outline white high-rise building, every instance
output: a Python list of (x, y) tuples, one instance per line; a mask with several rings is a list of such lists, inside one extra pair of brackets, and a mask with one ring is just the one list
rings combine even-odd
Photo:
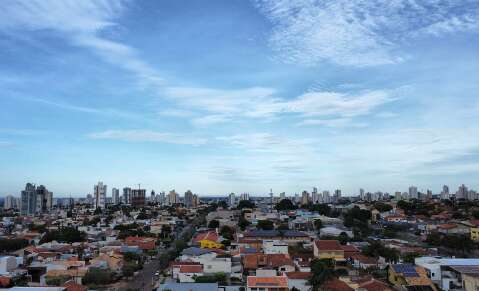
[(250, 193), (242, 193), (240, 196), (240, 201), (247, 200), (249, 200), (250, 199), (249, 194)]
[(98, 184), (94, 185), (94, 196), (93, 194), (94, 200), (94, 207), (97, 208), (105, 208), (106, 204), (106, 197), (107, 189), (107, 185), (104, 185), (103, 182), (98, 182)]
[(447, 185), (443, 185), (442, 191), (441, 194), (441, 199), (450, 199), (450, 195), (449, 188)]
[(15, 197), (11, 195), (7, 195), (5, 198), (4, 203), (4, 209), (16, 209), (17, 207), (16, 203), (16, 199)]
[(416, 186), (410, 186), (408, 190), (409, 190), (409, 191), (408, 195), (409, 199), (416, 199), (420, 198), (418, 196), (418, 191)]
[(117, 188), (112, 188), (112, 202), (115, 206), (116, 205), (120, 204), (120, 200), (119, 189)]
[(161, 206), (162, 205), (164, 204), (166, 199), (166, 195), (164, 191), (161, 191), (159, 195), (158, 202), (159, 202)]
[(229, 205), (230, 207), (234, 207), (236, 204), (236, 202), (235, 193), (230, 193), (229, 196)]
[(468, 199), (468, 189), (463, 183), (460, 187), (459, 185), (458, 191), (456, 193), (456, 199)]
[(319, 190), (315, 187), (313, 187), (312, 194), (312, 200), (313, 204), (316, 204), (320, 202), (318, 191)]
[(360, 188), (359, 191), (360, 200), (365, 200), (365, 190), (362, 188)]
[(280, 201), (284, 199), (286, 199), (286, 195), (285, 192), (281, 192), (280, 195), (280, 200), (279, 198)]
[(126, 204), (131, 204), (132, 190), (130, 187), (126, 187), (124, 188), (123, 189), (123, 202)]
[(329, 191), (323, 191), (323, 202), (326, 203), (330, 203), (331, 201), (331, 199)]

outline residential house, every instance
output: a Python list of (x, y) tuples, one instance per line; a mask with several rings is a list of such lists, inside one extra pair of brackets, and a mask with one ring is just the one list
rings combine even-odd
[(288, 291), (288, 280), (286, 276), (273, 276), (267, 277), (247, 276), (247, 291)]
[(388, 274), (388, 279), (390, 283), (399, 288), (404, 288), (408, 290), (415, 290), (419, 288), (423, 290), (431, 290), (438, 291), (430, 278), (428, 278), (426, 270), (422, 267), (409, 264), (393, 264), (389, 265)]
[(288, 279), (288, 288), (290, 289), (295, 288), (301, 291), (308, 291), (311, 289), (311, 285), (309, 285), (308, 280), (311, 278), (312, 274), (311, 272), (288, 272), (286, 273), (285, 273)]

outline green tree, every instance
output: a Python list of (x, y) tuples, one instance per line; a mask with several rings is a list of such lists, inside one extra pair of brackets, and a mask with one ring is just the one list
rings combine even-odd
[(239, 209), (250, 208), (254, 208), (256, 207), (255, 203), (249, 200), (241, 200), (238, 205), (237, 208)]
[(238, 225), (243, 232), (246, 228), (246, 227), (250, 225), (251, 223), (243, 217), (240, 217), (239, 222), (238, 220)]
[(331, 260), (324, 260), (314, 259), (311, 263), (311, 269), (312, 275), (309, 281), (309, 283), (314, 291), (321, 290), (321, 286), (326, 282), (331, 279), (335, 278), (335, 274), (333, 270), (333, 265)]
[(235, 233), (234, 229), (230, 227), (225, 225), (226, 226), (222, 226), (219, 233), (221, 236), (228, 240), (233, 240), (234, 238), (234, 233)]
[(75, 228), (71, 227), (64, 227), (53, 231), (50, 231), (46, 232), (40, 241), (40, 244), (53, 241), (54, 240), (59, 242), (68, 243), (81, 242), (86, 240), (86, 233), (80, 231)]
[(381, 202), (377, 202), (374, 204), (374, 208), (378, 210), (380, 212), (386, 212), (392, 210), (392, 206), (389, 204)]
[(296, 205), (294, 205), (290, 199), (282, 199), (280, 202), (275, 205), (275, 209), (279, 211), (282, 211), (293, 210), (297, 208)]

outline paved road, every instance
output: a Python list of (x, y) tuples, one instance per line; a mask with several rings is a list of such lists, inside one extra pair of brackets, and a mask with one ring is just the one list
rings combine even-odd
[[(158, 255), (154, 257), (150, 262), (145, 264), (142, 270), (130, 281), (123, 281), (118, 284), (118, 290), (122, 291), (126, 291), (128, 288), (133, 289), (137, 288), (142, 291), (153, 290), (153, 287), (158, 287), (154, 284), (156, 284), (158, 280), (158, 276), (154, 276), (155, 272), (160, 270), (160, 264), (158, 258), (160, 253), (167, 252), (174, 249), (171, 245), (170, 248), (166, 250), (161, 248)], [(182, 230), (178, 237), (181, 237), (183, 234), (192, 229), (192, 225), (188, 225)]]

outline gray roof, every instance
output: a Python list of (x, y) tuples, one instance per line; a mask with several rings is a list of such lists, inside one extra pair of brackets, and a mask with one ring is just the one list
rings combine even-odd
[(157, 291), (162, 291), (166, 289), (168, 289), (172, 291), (217, 291), (218, 289), (218, 283), (167, 283), (160, 285)]
[(182, 251), (182, 255), (186, 255), (197, 256), (202, 255), (208, 253), (212, 252), (211, 251), (206, 249), (195, 247), (191, 247), (187, 248)]

